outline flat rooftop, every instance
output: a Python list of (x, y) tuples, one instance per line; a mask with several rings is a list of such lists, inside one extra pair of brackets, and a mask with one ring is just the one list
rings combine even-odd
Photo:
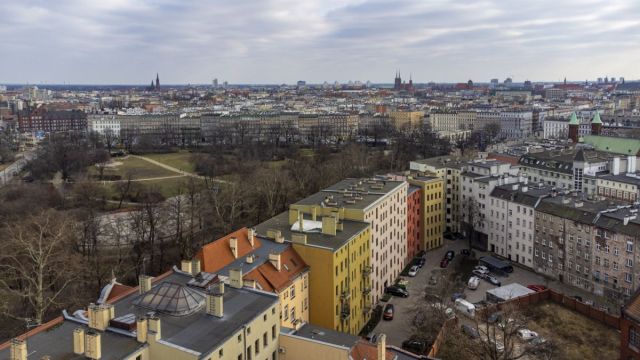
[[(306, 232), (292, 231), (289, 222), (289, 216), (288, 212), (284, 212), (260, 224), (255, 227), (258, 236), (263, 237), (267, 237), (268, 230), (279, 230), (286, 241), (291, 243), (292, 234), (305, 234), (307, 237), (307, 244), (313, 246), (326, 248), (334, 251), (342, 247), (351, 239), (365, 230), (370, 226), (368, 223), (349, 220), (341, 220), (343, 227), (343, 231), (337, 231), (335, 236), (322, 234), (321, 232)], [(311, 218), (305, 213), (305, 221)]]
[(344, 347), (351, 348), (360, 338), (356, 336), (309, 324), (306, 324), (291, 334), (301, 337)]
[(293, 205), (319, 205), (321, 206), (365, 210), (377, 201), (403, 186), (407, 184), (405, 181), (400, 181), (373, 179), (353, 179), (349, 178), (341, 181), (308, 197), (297, 202)]

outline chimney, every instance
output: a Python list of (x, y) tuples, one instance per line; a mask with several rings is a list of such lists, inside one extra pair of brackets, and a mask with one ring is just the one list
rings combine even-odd
[(230, 286), (237, 289), (241, 289), (243, 286), (243, 282), (242, 275), (243, 277), (242, 270), (243, 269), (230, 269), (229, 272)]
[(304, 232), (304, 218), (303, 214), (299, 209), (298, 211), (298, 215), (299, 231)]
[(521, 190), (523, 191), (521, 192), (527, 192), (528, 190), (528, 186), (522, 186)]
[(155, 333), (156, 340), (161, 338), (161, 324), (160, 319), (157, 315), (153, 315), (148, 318), (148, 330), (154, 333)]
[(337, 222), (335, 217), (331, 216), (326, 216), (322, 218), (322, 234), (335, 236), (336, 234), (336, 224)]
[(136, 335), (137, 341), (141, 343), (145, 343), (147, 340), (147, 333), (148, 321), (147, 319), (143, 317), (139, 317), (136, 321)]
[(140, 275), (139, 278), (139, 291), (141, 294), (151, 290), (152, 286), (152, 281), (153, 277), (145, 275)]
[(254, 261), (254, 255), (252, 254), (247, 256), (245, 262), (248, 264), (252, 264)]
[(192, 273), (192, 262), (188, 260), (182, 260), (181, 263), (181, 271), (185, 272), (186, 273)]
[(627, 159), (627, 173), (635, 173), (636, 171), (636, 156), (632, 155), (629, 155)]
[(238, 254), (238, 240), (236, 237), (232, 237), (229, 239), (229, 243), (230, 249), (235, 259), (236, 258), (237, 260)]
[(85, 332), (83, 328), (76, 328), (73, 332), (73, 350), (74, 354), (79, 355), (83, 355), (85, 351)]
[(252, 228), (248, 229), (248, 235), (247, 233), (248, 239), (248, 240), (252, 248), (256, 247), (255, 246), (255, 240), (256, 232), (255, 228)]
[(614, 157), (613, 160), (612, 169), (611, 173), (614, 175), (619, 175), (620, 171), (620, 158), (618, 157)]
[(302, 244), (306, 244), (307, 242), (307, 236), (306, 234), (298, 233), (292, 233), (291, 238), (291, 239), (293, 243)]
[(208, 293), (206, 296), (206, 310), (207, 314), (221, 318), (223, 317), (223, 294), (216, 294)]
[(85, 335), (85, 357), (96, 360), (101, 358), (101, 336), (98, 332), (89, 330)]
[(191, 272), (194, 276), (200, 273), (201, 271), (201, 263), (199, 259), (195, 259), (193, 260), (192, 261), (192, 272)]
[(380, 360), (385, 360), (386, 358), (386, 335), (384, 334), (380, 334), (377, 339), (377, 359)]
[(284, 243), (284, 238), (282, 235), (280, 230), (270, 229), (268, 230), (267, 231), (267, 237), (273, 239), (277, 243)]
[(311, 210), (311, 216), (313, 221), (316, 221), (317, 219), (317, 210), (315, 206), (313, 206)]
[(109, 322), (114, 316), (114, 309), (113, 305), (109, 304), (95, 305), (97, 304), (90, 304), (88, 309), (89, 327), (98, 330), (103, 331), (109, 326)]
[(221, 281), (217, 283), (217, 287), (216, 292), (217, 294), (221, 294), (221, 295), (225, 293), (225, 283)]
[(280, 254), (272, 253), (270, 253), (268, 257), (272, 265), (279, 271), (281, 270), (281, 258)]
[(10, 349), (10, 360), (27, 360), (27, 344), (25, 340), (15, 338), (11, 340)]

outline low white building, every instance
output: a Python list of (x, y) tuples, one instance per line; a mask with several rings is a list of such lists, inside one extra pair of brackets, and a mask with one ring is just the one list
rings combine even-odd
[(569, 122), (567, 118), (550, 117), (546, 117), (543, 122), (543, 139), (567, 139), (568, 137)]
[(94, 132), (101, 134), (105, 134), (106, 130), (110, 128), (115, 137), (119, 137), (121, 130), (121, 121), (119, 115), (88, 115), (88, 123), (89, 131)]

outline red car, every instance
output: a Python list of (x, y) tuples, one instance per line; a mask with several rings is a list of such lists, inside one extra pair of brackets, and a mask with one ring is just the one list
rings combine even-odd
[(440, 267), (442, 268), (446, 268), (448, 265), (449, 264), (449, 260), (447, 258), (443, 258), (440, 263)]
[(543, 285), (527, 285), (527, 289), (528, 288), (534, 291), (539, 292), (543, 291), (547, 289), (547, 287)]
[(384, 309), (384, 311), (383, 316), (384, 320), (392, 320), (394, 316), (394, 308), (393, 304), (387, 304)]

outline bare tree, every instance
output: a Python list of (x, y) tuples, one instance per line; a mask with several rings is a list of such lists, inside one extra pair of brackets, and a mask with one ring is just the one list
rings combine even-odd
[[(28, 216), (22, 221), (7, 225), (5, 241), (0, 242), (0, 301), (3, 313), (11, 317), (25, 320), (30, 319), (37, 324), (42, 323), (48, 310), (60, 304), (64, 293), (81, 272), (75, 268), (77, 263), (74, 258), (72, 239), (70, 235), (73, 230), (72, 222), (69, 217), (52, 210), (46, 210), (37, 215)], [(22, 312), (15, 308), (17, 304), (26, 304), (26, 310)]]

